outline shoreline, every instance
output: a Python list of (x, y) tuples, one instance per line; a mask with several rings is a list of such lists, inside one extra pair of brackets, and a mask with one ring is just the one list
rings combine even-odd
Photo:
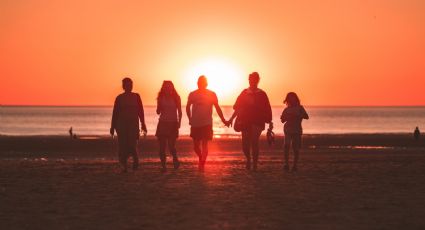
[[(72, 139), (68, 136), (0, 136), (0, 158), (33, 157), (71, 157), (75, 156), (94, 157), (115, 157), (118, 147), (117, 138), (112, 139), (110, 136), (84, 136), (78, 139)], [(411, 134), (304, 134), (301, 152), (311, 153), (339, 151), (340, 152), (359, 152), (388, 151), (392, 150), (403, 151), (407, 150), (424, 151), (425, 147), (425, 138), (415, 141)], [(241, 137), (232, 135), (213, 139), (209, 144), (209, 149), (211, 154), (216, 154), (241, 153)], [(269, 146), (265, 136), (260, 137), (260, 152), (264, 155), (282, 154), (284, 140), (282, 135), (276, 135), (274, 145)], [(158, 149), (158, 142), (155, 136), (147, 136), (146, 138), (141, 137), (139, 141), (139, 149), (141, 153), (147, 156), (152, 155), (157, 155)], [(176, 145), (178, 153), (183, 154), (193, 154), (192, 139), (188, 136), (180, 136), (177, 141)]]

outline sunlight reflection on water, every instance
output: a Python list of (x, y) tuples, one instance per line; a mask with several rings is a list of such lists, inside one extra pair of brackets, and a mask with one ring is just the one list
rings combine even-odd
[[(54, 107), (42, 106), (38, 107), (24, 106), (0, 106), (0, 134), (13, 135), (68, 135), (68, 129), (72, 126), (74, 131), (78, 136), (85, 135), (108, 135), (110, 124), (112, 111), (112, 107)], [(303, 121), (304, 132), (308, 134), (329, 133), (403, 133), (412, 132), (415, 127), (425, 123), (425, 107), (306, 107), (311, 119)], [(229, 138), (238, 138), (239, 133), (236, 133), (233, 129), (224, 126), (215, 112), (213, 113), (213, 128), (217, 138), (222, 138), (222, 135), (230, 135)], [(155, 134), (158, 118), (155, 106), (145, 106), (145, 119), (147, 123), (148, 131), (149, 136)], [(283, 125), (280, 121), (280, 116), (284, 106), (273, 106), (273, 121), (275, 126), (274, 130), (276, 134), (283, 134)], [(179, 133), (182, 135), (188, 135), (190, 131), (188, 123), (187, 117), (183, 115), (182, 126)], [(223, 106), (223, 112), (226, 118), (229, 118), (233, 112), (232, 106)]]

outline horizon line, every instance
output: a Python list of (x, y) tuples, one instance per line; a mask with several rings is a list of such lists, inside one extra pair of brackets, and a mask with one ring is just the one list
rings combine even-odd
[[(0, 107), (113, 107), (113, 104), (97, 105), (85, 105), (71, 104), (67, 105), (51, 104), (0, 104)], [(425, 107), (425, 104), (421, 105), (310, 105), (306, 104), (305, 107)], [(142, 106), (146, 107), (154, 107), (157, 105), (151, 104), (147, 104)], [(271, 107), (284, 107), (283, 103), (278, 105), (271, 105)], [(226, 104), (222, 104), (220, 106), (227, 107), (231, 107), (234, 105)], [(182, 107), (186, 106), (185, 103)]]

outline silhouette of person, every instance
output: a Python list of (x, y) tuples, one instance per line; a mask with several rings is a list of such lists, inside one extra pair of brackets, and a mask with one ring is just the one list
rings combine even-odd
[(157, 127), (156, 134), (155, 134), (158, 139), (159, 143), (159, 154), (161, 162), (162, 167), (162, 171), (166, 172), (166, 154), (165, 156), (166, 145), (168, 144), (169, 150), (173, 157), (173, 164), (175, 169), (178, 169), (180, 164), (177, 157), (177, 153), (175, 145), (178, 135), (178, 131), (181, 125), (182, 112), (181, 107), (181, 99), (179, 95), (175, 89), (172, 81), (164, 81), (161, 88), (157, 98), (157, 114), (160, 115), (159, 120)]
[(414, 131), (414, 138), (415, 140), (419, 140), (420, 136), (420, 131), (418, 127), (416, 127)]
[(70, 137), (72, 140), (73, 136), (73, 129), (74, 128), (70, 127), (69, 132)]
[(122, 172), (127, 172), (127, 161), (129, 156), (131, 155), (133, 159), (133, 170), (137, 170), (139, 162), (138, 155), (138, 150), (137, 146), (140, 133), (139, 126), (139, 120), (140, 118), (141, 128), (144, 133), (147, 133), (144, 117), (144, 111), (142, 101), (139, 94), (132, 92), (133, 86), (133, 81), (129, 78), (124, 78), (122, 81), (122, 85), (124, 92), (116, 97), (113, 110), (110, 133), (113, 137), (115, 131), (117, 132), (119, 149), (119, 161), (122, 168)]
[(284, 123), (284, 160), (285, 158), (284, 169), (285, 171), (289, 171), (289, 153), (291, 144), (294, 154), (294, 159), (293, 164), (292, 171), (297, 171), (297, 166), (299, 158), (299, 154), (301, 145), (302, 127), (301, 123), (303, 119), (309, 119), (307, 112), (301, 104), (297, 94), (293, 92), (289, 92), (284, 100), (284, 104), (286, 104), (286, 107), (283, 111), (281, 117), (281, 122)]
[[(235, 117), (237, 117), (234, 125), (236, 131), (240, 130), (242, 134), (242, 144), (243, 152), (246, 158), (246, 169), (251, 170), (251, 158), (253, 163), (252, 166), (253, 170), (257, 170), (259, 151), (259, 139), (262, 132), (265, 128), (265, 123), (269, 124), (270, 135), (273, 128), (272, 119), (272, 112), (270, 103), (267, 94), (262, 90), (258, 88), (260, 77), (257, 72), (254, 72), (249, 75), (249, 87), (243, 90), (238, 97), (233, 107), (234, 112), (231, 118), (229, 119), (228, 124), (232, 124)], [(240, 126), (237, 129), (236, 126)]]
[(218, 99), (215, 93), (207, 88), (208, 84), (206, 77), (202, 75), (198, 79), (197, 83), (198, 89), (194, 91), (189, 94), (187, 103), (186, 108), (186, 112), (191, 126), (190, 135), (192, 137), (194, 145), (194, 152), (198, 155), (199, 161), (198, 168), (200, 171), (204, 170), (205, 165), (208, 153), (208, 141), (212, 140), (213, 135), (212, 116), (212, 107), (214, 106), (221, 120), (225, 124), (227, 124), (226, 120), (225, 120), (221, 109), (218, 103)]

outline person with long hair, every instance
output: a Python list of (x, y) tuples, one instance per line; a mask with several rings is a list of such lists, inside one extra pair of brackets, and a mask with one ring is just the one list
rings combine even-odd
[(159, 116), (159, 121), (157, 127), (156, 134), (155, 134), (158, 139), (159, 145), (159, 154), (161, 162), (163, 172), (167, 171), (166, 170), (166, 147), (168, 144), (168, 148), (173, 158), (173, 163), (174, 169), (178, 169), (180, 164), (177, 155), (175, 144), (179, 134), (179, 129), (181, 125), (182, 114), (181, 105), (181, 99), (179, 95), (176, 90), (172, 81), (163, 81), (162, 86), (158, 94), (157, 101), (157, 107), (156, 111)]
[(113, 137), (115, 131), (117, 132), (119, 149), (118, 156), (119, 154), (119, 161), (123, 172), (127, 172), (127, 161), (129, 156), (131, 155), (133, 159), (133, 170), (137, 170), (139, 164), (138, 151), (138, 140), (140, 135), (139, 122), (140, 119), (141, 129), (146, 135), (147, 131), (144, 116), (144, 111), (142, 101), (139, 94), (132, 92), (133, 86), (133, 81), (129, 78), (124, 78), (122, 81), (122, 85), (124, 92), (116, 97), (113, 110), (110, 133)]
[(299, 155), (301, 146), (301, 137), (303, 132), (301, 123), (303, 119), (309, 119), (309, 116), (303, 106), (301, 105), (300, 100), (296, 93), (292, 92), (289, 92), (283, 102), (286, 106), (282, 113), (281, 118), (281, 122), (284, 123), (284, 170), (289, 172), (289, 153), (291, 145), (294, 153), (294, 159), (293, 164), (292, 171), (297, 171), (297, 167), (299, 159)]
[(189, 121), (190, 126), (191, 124), (190, 135), (193, 140), (194, 146), (194, 150), (197, 155), (199, 159), (198, 169), (203, 172), (208, 154), (208, 142), (212, 140), (213, 134), (213, 129), (212, 122), (213, 124), (212, 113), (212, 107), (215, 107), (218, 115), (223, 123), (227, 126), (227, 121), (225, 120), (221, 109), (218, 103), (218, 99), (215, 93), (207, 88), (208, 84), (207, 78), (203, 75), (199, 77), (197, 82), (198, 88), (197, 90), (191, 92), (188, 97), (188, 101), (186, 107), (186, 111)]
[[(241, 131), (242, 135), (242, 146), (243, 152), (246, 158), (246, 169), (251, 171), (251, 166), (255, 172), (257, 169), (259, 154), (259, 139), (262, 132), (265, 128), (265, 124), (268, 123), (270, 133), (273, 128), (271, 106), (267, 94), (262, 90), (258, 88), (260, 77), (257, 72), (254, 72), (249, 75), (249, 87), (241, 92), (233, 106), (234, 112), (231, 118), (229, 119), (228, 124), (232, 124), (235, 117), (236, 117), (234, 127), (236, 131)], [(252, 160), (252, 166), (251, 163), (251, 158)]]

